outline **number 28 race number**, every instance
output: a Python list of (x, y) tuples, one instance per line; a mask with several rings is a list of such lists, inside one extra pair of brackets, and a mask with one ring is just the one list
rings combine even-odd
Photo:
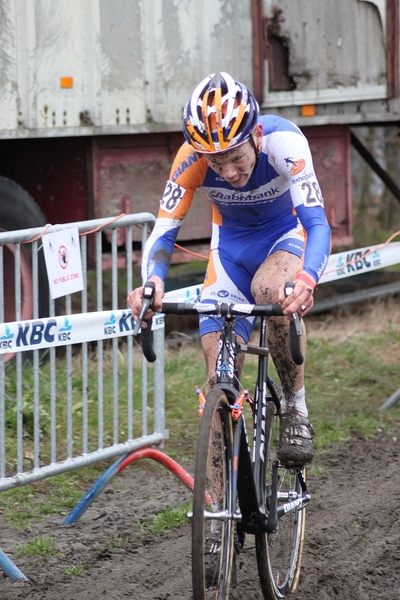
[(180, 202), (186, 190), (179, 185), (171, 181), (168, 181), (165, 189), (163, 197), (160, 203), (161, 209), (169, 213), (173, 213), (176, 208)]

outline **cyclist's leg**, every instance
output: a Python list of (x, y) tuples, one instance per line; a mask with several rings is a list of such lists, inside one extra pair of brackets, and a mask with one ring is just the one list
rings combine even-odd
[[(301, 258), (284, 250), (277, 250), (266, 258), (254, 276), (252, 283), (252, 294), (258, 304), (274, 303), (278, 302), (278, 291), (282, 284), (293, 280), (299, 267)], [(273, 317), (268, 320), (268, 342), (272, 358), (279, 375), (285, 396), (291, 395), (300, 390), (304, 385), (304, 364), (299, 366), (295, 365), (290, 356), (289, 333), (289, 320), (285, 317)], [(305, 334), (301, 341), (303, 354), (305, 357)], [(303, 331), (305, 333), (304, 323), (302, 321)]]
[[(310, 462), (314, 454), (313, 435), (313, 430), (307, 419), (308, 413), (305, 401), (304, 378), (304, 365), (298, 366), (291, 360), (289, 341), (289, 321), (283, 317), (275, 317), (268, 320), (268, 342), (272, 358), (280, 378), (284, 396), (282, 401), (281, 422), (281, 435), (279, 459), (288, 465), (301, 465)], [(297, 240), (295, 235), (295, 241), (299, 246), (294, 245), (290, 237), (285, 237), (282, 241), (264, 261), (253, 278), (252, 287), (252, 293), (258, 303), (277, 302), (279, 288), (286, 281), (293, 280), (300, 265), (301, 241)], [(302, 323), (304, 333), (302, 341), (302, 354), (306, 356), (304, 323)]]

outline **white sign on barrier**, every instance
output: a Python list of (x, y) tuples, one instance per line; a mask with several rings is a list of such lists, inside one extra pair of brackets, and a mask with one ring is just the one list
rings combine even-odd
[(319, 282), (320, 284), (357, 275), (374, 270), (394, 265), (400, 263), (400, 242), (393, 242), (384, 246), (382, 245), (360, 248), (330, 255), (325, 271)]
[(43, 247), (47, 272), (48, 276), (50, 291), (52, 299), (56, 299), (69, 294), (83, 290), (84, 286), (82, 271), (82, 266), (79, 239), (79, 232), (78, 227), (74, 227), (48, 233), (43, 236)]
[(163, 301), (168, 302), (184, 302), (193, 303), (200, 300), (201, 293), (203, 284), (198, 284), (179, 289), (166, 292), (163, 298)]
[[(130, 310), (123, 310), (92, 312), (24, 321), (0, 324), (0, 354), (53, 347), (99, 340), (123, 336), (132, 334), (135, 324)], [(158, 314), (152, 318), (152, 330), (164, 327), (164, 315)]]

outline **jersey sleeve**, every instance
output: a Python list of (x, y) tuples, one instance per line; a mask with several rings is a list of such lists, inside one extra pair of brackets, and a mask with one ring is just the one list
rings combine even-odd
[(324, 199), (315, 172), (310, 148), (307, 140), (297, 127), (290, 131), (281, 131), (273, 133), (270, 137), (268, 151), (271, 163), (278, 172), (287, 180), (294, 209), (306, 233), (306, 241), (302, 269), (309, 273), (317, 282), (322, 275), (327, 263), (331, 246), (331, 234), (324, 207)]
[(326, 267), (331, 249), (331, 234), (330, 227), (327, 221), (324, 209), (320, 205), (311, 209), (307, 209), (302, 205), (297, 206), (297, 214), (301, 222), (306, 233), (305, 247), (303, 257), (303, 262), (302, 269), (307, 272), (318, 282)]
[(202, 184), (207, 168), (207, 161), (194, 151), (189, 144), (184, 143), (178, 152), (173, 163), (160, 205), (155, 225), (152, 232), (145, 245), (142, 260), (142, 276), (143, 282), (147, 281), (154, 274), (165, 281), (168, 270), (175, 242), (184, 220), (191, 205), (195, 191)]

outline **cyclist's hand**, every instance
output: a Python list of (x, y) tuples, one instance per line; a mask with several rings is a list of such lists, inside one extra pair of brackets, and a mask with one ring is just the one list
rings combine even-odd
[[(162, 280), (158, 277), (152, 277), (149, 279), (155, 283), (155, 291), (153, 303), (153, 310), (148, 310), (146, 316), (146, 320), (151, 319), (154, 314), (161, 311), (162, 307), (162, 299), (164, 295)], [(131, 291), (127, 298), (128, 307), (132, 310), (132, 314), (136, 322), (141, 311), (143, 294), (143, 285)], [(142, 325), (143, 329), (147, 328), (147, 324), (144, 321)]]
[(300, 317), (304, 316), (312, 307), (314, 302), (313, 295), (313, 291), (316, 284), (309, 274), (307, 273), (306, 277), (307, 281), (303, 279), (295, 278), (293, 292), (286, 297), (285, 292), (285, 285), (282, 285), (279, 291), (279, 302), (281, 303), (284, 315), (291, 318), (294, 312), (298, 312)]

